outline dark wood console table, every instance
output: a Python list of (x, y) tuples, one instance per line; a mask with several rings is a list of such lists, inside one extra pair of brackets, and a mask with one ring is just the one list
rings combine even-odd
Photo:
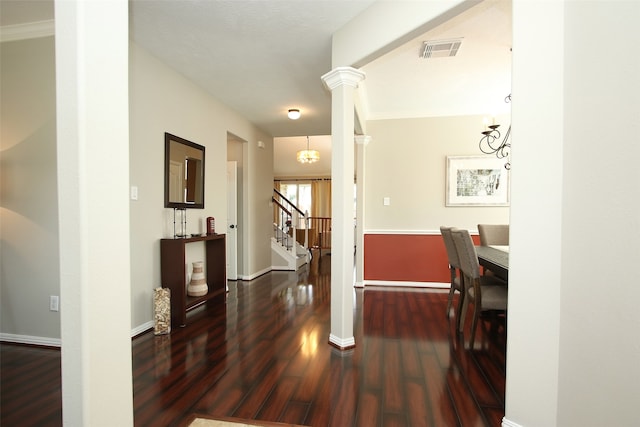
[[(162, 287), (171, 289), (170, 301), (171, 305), (171, 322), (173, 327), (186, 326), (186, 313), (192, 309), (219, 295), (223, 295), (226, 291), (226, 240), (224, 234), (209, 235), (185, 238), (161, 239), (161, 281)], [(205, 296), (193, 297), (187, 295), (185, 248), (188, 243), (205, 242), (205, 256), (206, 276), (208, 292)]]

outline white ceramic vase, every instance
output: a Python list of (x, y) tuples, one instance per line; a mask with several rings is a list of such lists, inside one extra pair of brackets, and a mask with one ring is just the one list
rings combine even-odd
[(194, 297), (207, 295), (208, 291), (208, 287), (204, 273), (203, 268), (203, 261), (193, 262), (193, 270), (189, 284), (187, 287), (187, 294)]

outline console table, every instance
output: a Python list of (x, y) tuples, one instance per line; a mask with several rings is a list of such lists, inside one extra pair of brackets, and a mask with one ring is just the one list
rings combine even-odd
[[(224, 234), (209, 235), (185, 238), (161, 239), (161, 281), (162, 287), (170, 289), (171, 321), (173, 327), (186, 325), (186, 313), (192, 309), (219, 295), (223, 295), (226, 291), (226, 242)], [(205, 252), (206, 278), (209, 292), (204, 296), (192, 297), (187, 295), (186, 262), (185, 255), (187, 243), (205, 242)]]

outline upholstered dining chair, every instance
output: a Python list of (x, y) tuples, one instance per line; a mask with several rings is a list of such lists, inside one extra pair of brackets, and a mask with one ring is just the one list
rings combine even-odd
[[(460, 268), (460, 266), (458, 255), (452, 235), (453, 227), (440, 226), (440, 230), (445, 246), (448, 258), (450, 273), (450, 279), (451, 285), (448, 298), (446, 313), (447, 318), (449, 318), (454, 295), (457, 290), (460, 294), (460, 300), (458, 304), (458, 309), (460, 308), (464, 297), (462, 278), (462, 274), (457, 275)], [(459, 316), (459, 309), (456, 315)]]
[[(480, 242), (481, 246), (509, 246), (509, 224), (478, 224), (478, 230), (480, 238)], [(484, 275), (492, 275), (495, 273), (487, 269), (484, 269)]]
[(491, 245), (505, 246), (509, 245), (509, 224), (478, 224), (478, 230), (480, 238), (480, 244), (483, 246), (493, 246)]
[(473, 348), (477, 324), (482, 312), (490, 311), (507, 312), (507, 298), (508, 294), (506, 282), (494, 276), (487, 276), (481, 275), (477, 256), (474, 244), (468, 230), (460, 229), (454, 229), (451, 234), (457, 251), (464, 280), (465, 294), (462, 307), (458, 319), (458, 330), (462, 332), (469, 303), (474, 305), (469, 349)]

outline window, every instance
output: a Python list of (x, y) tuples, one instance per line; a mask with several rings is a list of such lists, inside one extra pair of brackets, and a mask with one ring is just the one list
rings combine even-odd
[(311, 183), (288, 183), (282, 182), (280, 185), (280, 191), (286, 198), (303, 212), (311, 214)]

